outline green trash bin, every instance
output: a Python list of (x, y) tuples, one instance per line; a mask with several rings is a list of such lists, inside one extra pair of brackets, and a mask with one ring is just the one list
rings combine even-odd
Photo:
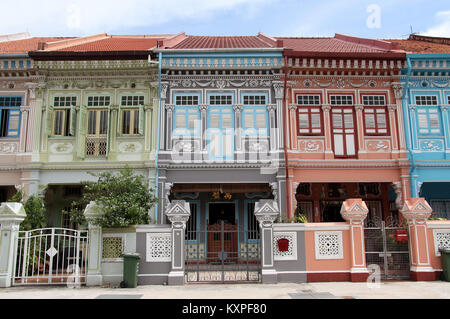
[(441, 254), (441, 260), (442, 264), (443, 274), (442, 276), (445, 281), (450, 282), (450, 248), (440, 248), (439, 250)]
[(140, 254), (136, 253), (127, 253), (122, 255), (124, 261), (123, 266), (123, 280), (120, 285), (123, 288), (136, 288), (137, 286), (138, 274), (138, 267), (140, 258)]

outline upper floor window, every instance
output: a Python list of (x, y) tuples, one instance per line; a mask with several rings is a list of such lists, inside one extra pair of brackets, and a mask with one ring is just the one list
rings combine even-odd
[(198, 105), (199, 103), (199, 96), (195, 95), (177, 95), (175, 98), (175, 104), (178, 105)]
[(54, 115), (53, 120), (53, 136), (66, 136), (73, 135), (75, 126), (76, 116), (75, 109), (77, 98), (76, 96), (55, 96), (53, 100)]
[(330, 104), (333, 105), (353, 105), (353, 96), (351, 95), (331, 95), (330, 98)]
[(211, 95), (209, 98), (209, 104), (212, 105), (232, 105), (232, 95), (226, 94), (228, 95)]
[(21, 116), (20, 107), (22, 103), (22, 97), (0, 96), (0, 137), (18, 137), (20, 133), (20, 122)]
[(121, 124), (120, 127), (120, 131), (122, 135), (135, 135), (142, 134), (143, 130), (142, 128), (143, 126), (143, 115), (144, 95), (138, 95), (134, 96), (121, 96), (120, 115)]
[(243, 104), (246, 105), (266, 105), (266, 96), (264, 95), (244, 95), (243, 98)]
[(322, 128), (321, 109), (318, 107), (299, 107), (297, 111), (298, 111), (298, 131), (299, 135), (322, 135)]
[(266, 104), (266, 95), (243, 95), (243, 102), (244, 106), (243, 111), (243, 127), (245, 135), (251, 135), (268, 136), (268, 118)]
[(297, 104), (300, 105), (320, 105), (320, 95), (297, 95)]
[(176, 95), (175, 100), (176, 106), (174, 112), (174, 128), (173, 135), (182, 135), (189, 136), (196, 135), (200, 134), (200, 114), (198, 106), (199, 102), (199, 95)]
[(88, 102), (87, 106), (92, 107), (106, 107), (110, 105), (110, 96), (89, 96), (88, 98)]
[(298, 122), (298, 135), (322, 135), (322, 127), (321, 108), (317, 106), (321, 104), (320, 95), (297, 95), (297, 104), (300, 105), (297, 110)]
[(437, 105), (437, 96), (415, 96), (416, 105), (425, 105), (423, 106)]
[(439, 134), (441, 131), (440, 127), (439, 112), (438, 108), (419, 108), (417, 111), (418, 124), (419, 128), (419, 133), (426, 134)]
[(386, 108), (385, 96), (381, 95), (369, 95), (363, 96), (364, 114), (364, 121), (365, 131), (366, 135), (387, 135), (388, 133), (387, 115)]

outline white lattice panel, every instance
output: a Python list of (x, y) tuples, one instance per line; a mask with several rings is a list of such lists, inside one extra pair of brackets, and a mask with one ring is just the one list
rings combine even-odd
[(172, 233), (147, 233), (146, 244), (146, 262), (171, 262), (172, 246)]
[[(274, 259), (275, 261), (282, 260), (297, 260), (297, 233), (295, 232), (274, 232), (273, 239), (273, 245)], [(287, 239), (289, 241), (288, 250), (286, 251), (280, 251), (278, 245), (278, 240), (283, 238)]]
[(323, 232), (315, 232), (315, 255), (316, 259), (343, 259), (343, 240), (341, 231), (325, 231)]
[(436, 256), (440, 256), (439, 248), (450, 248), (450, 230), (436, 229), (433, 231), (435, 250)]

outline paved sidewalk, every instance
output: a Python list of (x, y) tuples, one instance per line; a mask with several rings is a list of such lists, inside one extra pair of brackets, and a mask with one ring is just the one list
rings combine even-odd
[(356, 283), (346, 282), (332, 283), (276, 284), (271, 285), (265, 284), (238, 284), (234, 285), (226, 284), (202, 284), (179, 286), (139, 286), (133, 289), (90, 287), (73, 288), (61, 287), (16, 287), (0, 289), (0, 299), (128, 299), (253, 299), (378, 299), (450, 299), (450, 282), (436, 281), (431, 282), (389, 281), (380, 283), (378, 287), (369, 288), (366, 283)]

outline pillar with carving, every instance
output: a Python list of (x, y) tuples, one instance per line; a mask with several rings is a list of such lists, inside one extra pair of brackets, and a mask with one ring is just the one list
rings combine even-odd
[(273, 200), (267, 200), (263, 199), (258, 202), (255, 205), (254, 215), (259, 223), (260, 228), (261, 254), (261, 265), (262, 283), (277, 283), (277, 273), (274, 267), (273, 250), (273, 224), (280, 214), (277, 202)]
[(86, 278), (86, 286), (97, 286), (102, 285), (103, 278), (101, 270), (102, 254), (103, 249), (102, 246), (103, 242), (102, 235), (102, 227), (96, 224), (95, 220), (103, 214), (103, 212), (100, 208), (95, 202), (91, 201), (85, 208), (84, 215), (88, 224), (89, 237), (88, 258), (88, 268)]
[(331, 123), (331, 117), (330, 113), (331, 109), (331, 105), (325, 104), (322, 107), (324, 123), (325, 146), (325, 159), (331, 159), (335, 156), (333, 156), (332, 144)]
[(183, 200), (174, 200), (164, 208), (166, 215), (172, 225), (172, 244), (171, 269), (168, 276), (168, 285), (183, 285), (185, 281), (185, 276), (184, 272), (185, 266), (184, 245), (186, 224), (190, 216), (190, 204)]
[(427, 221), (433, 210), (424, 198), (410, 198), (405, 201), (403, 207), (400, 211), (407, 222), (408, 226), (410, 253), (410, 275), (412, 280), (421, 281), (426, 281), (435, 280), (435, 274), (431, 264), (428, 243), (428, 236)]
[(366, 281), (369, 275), (366, 264), (364, 236), (364, 221), (369, 211), (364, 201), (359, 198), (354, 199), (347, 199), (342, 205), (340, 212), (344, 220), (348, 222), (350, 227), (351, 255), (351, 260), (352, 262), (350, 272), (350, 277), (352, 282), (362, 282)]

